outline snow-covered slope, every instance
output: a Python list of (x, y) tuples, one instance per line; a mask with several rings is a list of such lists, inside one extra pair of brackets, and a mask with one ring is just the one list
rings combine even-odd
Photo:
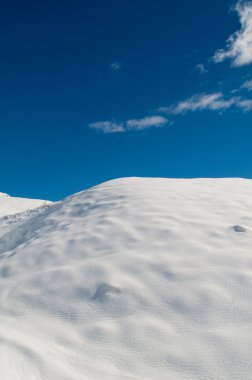
[(252, 181), (239, 179), (213, 179), (181, 180), (132, 178), (111, 181), (72, 196), (50, 207), (43, 213), (15, 224), (0, 240), (0, 380), (227, 380), (251, 380), (252, 376), (252, 287)]
[(6, 232), (11, 229), (12, 225), (19, 223), (19, 222), (32, 216), (32, 215), (40, 213), (44, 211), (52, 204), (52, 202), (35, 199), (18, 198), (9, 196), (9, 195), (4, 193), (0, 193), (0, 237)]
[(0, 193), (0, 217), (6, 216), (7, 215), (11, 215), (24, 212), (24, 211), (36, 209), (36, 208), (52, 203), (46, 201), (35, 199), (18, 198), (14, 197), (10, 197), (9, 195), (2, 193)]

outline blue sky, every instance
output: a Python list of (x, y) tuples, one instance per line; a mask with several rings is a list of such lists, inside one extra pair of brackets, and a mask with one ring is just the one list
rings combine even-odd
[(25, 2), (11, 1), (1, 3), (0, 16), (1, 41), (0, 104), (0, 152), (1, 172), (0, 191), (15, 195), (56, 200), (109, 179), (127, 176), (172, 177), (252, 177), (252, 1), (232, 2), (220, 0), (188, 1), (139, 1), (95, 0)]

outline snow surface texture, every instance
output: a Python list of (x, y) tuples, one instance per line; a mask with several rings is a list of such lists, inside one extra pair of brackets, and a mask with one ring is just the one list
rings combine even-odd
[(1, 380), (199, 380), (251, 380), (252, 376), (252, 201), (252, 181), (239, 179), (200, 179), (196, 180), (144, 179), (133, 178), (111, 181), (72, 196), (50, 207), (45, 211), (15, 224), (0, 238), (0, 364)]

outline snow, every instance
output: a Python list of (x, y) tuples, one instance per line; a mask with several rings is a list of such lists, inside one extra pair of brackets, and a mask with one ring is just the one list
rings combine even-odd
[(0, 193), (0, 217), (6, 216), (7, 215), (11, 215), (24, 212), (24, 211), (31, 210), (35, 209), (42, 206), (51, 204), (51, 202), (35, 199), (30, 199), (11, 197), (8, 195), (4, 193)]
[(108, 182), (74, 195), (26, 218), (19, 218), (17, 223), (9, 224), (8, 230), (4, 229), (0, 241), (0, 362), (1, 380), (172, 380), (250, 380), (252, 371), (252, 336), (251, 332), (252, 314), (251, 286), (252, 282), (252, 181), (242, 179), (197, 179), (193, 180), (126, 178)]

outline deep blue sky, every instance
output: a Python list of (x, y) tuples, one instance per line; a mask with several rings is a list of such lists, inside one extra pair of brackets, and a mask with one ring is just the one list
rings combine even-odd
[[(238, 15), (229, 8), (236, 3), (223, 0), (190, 1), (186, 0), (124, 1), (112, 0), (38, 1), (7, 1), (0, 4), (0, 57), (1, 61), (0, 82), (0, 155), (1, 170), (0, 191), (18, 196), (44, 198), (56, 200), (109, 179), (127, 176), (172, 177), (252, 177), (252, 112), (245, 112), (235, 106), (222, 111), (208, 110), (161, 116), (168, 118), (170, 122), (161, 128), (107, 134), (89, 128), (90, 123), (105, 121), (121, 122), (160, 114), (157, 108), (175, 104), (196, 94), (221, 92), (228, 97), (237, 92), (243, 82), (250, 79), (252, 68), (250, 64), (232, 67), (230, 60), (216, 64), (211, 59), (217, 50), (225, 47), (227, 38), (240, 28)], [(246, 91), (246, 99), (252, 98), (252, 92)], [(205, 73), (200, 73), (199, 64), (204, 66)]]

